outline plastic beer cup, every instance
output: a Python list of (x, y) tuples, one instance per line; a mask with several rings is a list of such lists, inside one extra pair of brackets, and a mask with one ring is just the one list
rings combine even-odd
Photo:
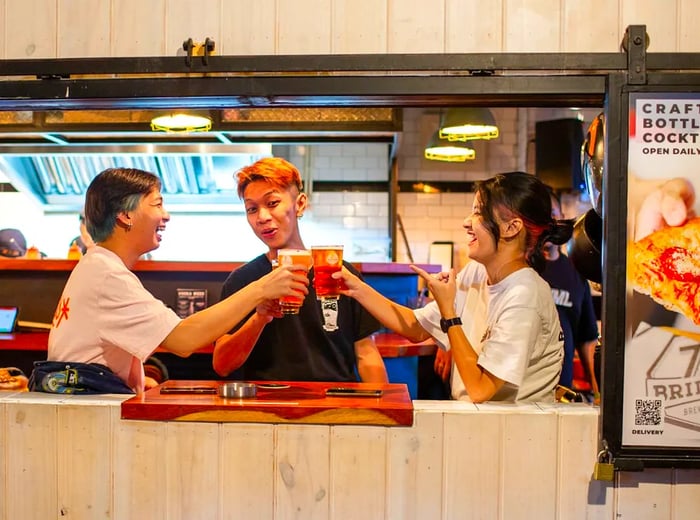
[(313, 246), (312, 251), (314, 271), (314, 276), (313, 285), (318, 299), (331, 298), (340, 298), (341, 281), (336, 279), (332, 278), (332, 274), (341, 270), (343, 258), (343, 245), (335, 245), (333, 246)]
[[(278, 266), (297, 265), (305, 266), (306, 273), (311, 266), (312, 260), (311, 252), (309, 250), (297, 249), (279, 249), (277, 255)], [(301, 306), (303, 304), (304, 296), (284, 296), (279, 299), (279, 303), (283, 314), (298, 314)]]

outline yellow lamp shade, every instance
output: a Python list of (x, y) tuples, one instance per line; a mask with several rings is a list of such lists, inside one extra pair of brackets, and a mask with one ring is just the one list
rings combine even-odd
[(475, 139), (492, 139), (498, 137), (499, 131), (492, 113), (488, 108), (476, 107), (466, 107), (449, 109), (442, 115), (440, 124), (439, 137), (453, 141), (463, 141)]
[(212, 121), (210, 117), (202, 114), (185, 111), (177, 111), (155, 117), (151, 121), (151, 129), (154, 131), (177, 132), (195, 132), (199, 131), (203, 132), (211, 130), (212, 125)]
[(476, 154), (475, 150), (460, 142), (451, 142), (446, 139), (441, 139), (437, 130), (431, 138), (424, 151), (424, 158), (431, 160), (435, 160), (449, 162), (463, 162), (475, 159)]

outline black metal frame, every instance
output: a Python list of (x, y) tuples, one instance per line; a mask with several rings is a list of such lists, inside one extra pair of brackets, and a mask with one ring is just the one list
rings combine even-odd
[(603, 384), (605, 391), (602, 395), (600, 433), (601, 439), (606, 441), (613, 455), (615, 467), (622, 470), (641, 470), (645, 467), (671, 467), (700, 468), (700, 448), (640, 447), (622, 445), (623, 388), (625, 357), (626, 289), (626, 267), (628, 174), (629, 100), (631, 93), (700, 92), (700, 70), (694, 73), (660, 74), (649, 74), (645, 84), (630, 84), (624, 74), (610, 75), (606, 108), (608, 141), (606, 145), (607, 165), (607, 176), (604, 183), (604, 223), (605, 229), (603, 315), (604, 323), (616, 325), (607, 325), (603, 332)]
[[(618, 469), (640, 469), (647, 466), (700, 466), (700, 453), (667, 449), (632, 449), (621, 445), (621, 420), (624, 353), (626, 208), (627, 178), (627, 96), (632, 89), (686, 88), (700, 85), (700, 53), (646, 53), (646, 31), (644, 26), (629, 26), (623, 45), (628, 52), (610, 53), (347, 55), (313, 56), (207, 56), (93, 59), (13, 60), (0, 61), (0, 76), (18, 77), (0, 82), (0, 110), (175, 108), (183, 106), (201, 108), (339, 106), (444, 107), (463, 105), (498, 106), (555, 106), (606, 107), (608, 131), (607, 158), (604, 204), (605, 239), (604, 262), (604, 362), (601, 437), (610, 445)], [(390, 185), (398, 186), (393, 163)], [(394, 216), (390, 228), (397, 229)]]

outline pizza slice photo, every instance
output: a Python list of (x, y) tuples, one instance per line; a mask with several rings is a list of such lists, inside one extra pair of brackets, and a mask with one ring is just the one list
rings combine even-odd
[(639, 240), (628, 244), (627, 273), (628, 284), (637, 292), (648, 295), (658, 303), (670, 310), (681, 313), (696, 324), (700, 326), (700, 293), (697, 286), (700, 281), (700, 217), (688, 219), (685, 224), (675, 227), (668, 227), (654, 232)]

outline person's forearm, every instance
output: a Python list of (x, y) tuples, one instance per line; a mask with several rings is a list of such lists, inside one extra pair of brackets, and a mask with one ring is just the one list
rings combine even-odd
[(255, 313), (233, 334), (225, 334), (217, 340), (214, 348), (212, 364), (214, 369), (217, 374), (223, 377), (227, 376), (233, 371), (240, 367), (248, 358), (262, 331), (269, 320)]
[[(489, 375), (478, 364), (478, 355), (471, 344), (460, 326), (451, 326), (447, 332), (450, 345), (450, 349), (455, 366), (463, 382), (468, 395), (473, 402), (478, 403), (490, 399), (495, 393), (497, 389)], [(436, 301), (442, 317), (446, 319), (453, 318), (457, 316), (452, 303), (442, 299)]]
[(374, 353), (362, 355), (358, 360), (358, 372), (362, 382), (384, 383), (388, 383), (388, 378), (385, 366), (382, 358), (379, 352), (375, 351)]
[(178, 355), (187, 356), (202, 347), (210, 344), (229, 331), (238, 323), (245, 318), (247, 314), (263, 301), (263, 293), (259, 279), (225, 299), (182, 320), (165, 339), (160, 346)]
[(478, 356), (461, 328), (462, 327), (454, 326), (448, 330), (448, 336), (450, 343), (450, 350), (457, 370), (464, 384), (466, 391), (473, 403), (478, 403), (490, 400), (498, 389), (498, 388), (487, 372), (478, 365)]
[(420, 324), (416, 318), (412, 309), (398, 304), (390, 300), (371, 287), (367, 283), (363, 282), (361, 288), (355, 292), (354, 298), (385, 327), (413, 341), (418, 342), (428, 339), (430, 336)]
[(595, 365), (594, 360), (595, 350), (598, 343), (597, 339), (592, 341), (582, 344), (580, 351), (581, 355), (587, 374), (589, 377), (591, 385), (591, 390), (594, 396), (598, 396), (600, 392), (599, 389), (599, 385), (595, 373)]
[(361, 381), (367, 383), (389, 383), (388, 378), (384, 364), (380, 361), (378, 364), (375, 360), (366, 360), (358, 366), (358, 371)]

